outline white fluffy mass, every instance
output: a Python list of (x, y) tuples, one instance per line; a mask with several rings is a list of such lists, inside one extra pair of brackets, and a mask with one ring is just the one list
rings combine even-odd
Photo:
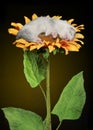
[(41, 42), (41, 39), (37, 36), (40, 36), (38, 35), (43, 33), (46, 35), (44, 36), (52, 35), (54, 39), (55, 38), (58, 36), (62, 39), (68, 40), (72, 40), (73, 39), (76, 32), (74, 27), (67, 22), (66, 20), (56, 19), (48, 17), (40, 16), (42, 17), (39, 17), (31, 21), (23, 26), (22, 29), (20, 29), (16, 37), (16, 39), (18, 39), (22, 38), (28, 41), (29, 42), (33, 41), (34, 42)]

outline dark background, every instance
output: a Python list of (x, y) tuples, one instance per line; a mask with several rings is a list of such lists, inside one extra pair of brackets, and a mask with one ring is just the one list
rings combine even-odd
[[(77, 120), (71, 121), (72, 120), (67, 120), (63, 121), (62, 126), (59, 130), (90, 130), (91, 125), (92, 105), (92, 91), (93, 86), (92, 79), (93, 65), (92, 61), (93, 43), (92, 39), (93, 31), (93, 23), (92, 8), (91, 4), (84, 4), (86, 3), (81, 4), (81, 2), (73, 3), (65, 1), (66, 2), (52, 1), (52, 3), (49, 1), (24, 1), (18, 1), (16, 0), (16, 1), (5, 3), (1, 5), (0, 12), (0, 108), (10, 106), (19, 107), (33, 111), (45, 118), (46, 113), (45, 108), (45, 103), (41, 92), (39, 88), (38, 87), (34, 89), (30, 88), (30, 87), (25, 78), (23, 71), (23, 51), (20, 49), (15, 47), (12, 43), (15, 39), (15, 37), (11, 35), (8, 34), (8, 28), (12, 27), (11, 26), (10, 23), (13, 22), (19, 22), (23, 24), (24, 24), (24, 16), (31, 18), (32, 14), (35, 13), (39, 16), (44, 15), (48, 15), (52, 16), (57, 15), (62, 16), (63, 19), (67, 19), (68, 20), (72, 18), (76, 20), (73, 22), (79, 24), (77, 25), (84, 24), (85, 26), (85, 30), (81, 32), (83, 33), (85, 37), (84, 42), (85, 43), (82, 47), (79, 52), (70, 52), (70, 54), (66, 56), (61, 54), (57, 54), (57, 55), (51, 57), (51, 100), (52, 108), (57, 101), (60, 93), (63, 88), (71, 78), (73, 76), (77, 73), (83, 70), (84, 72), (84, 82), (86, 93), (87, 98), (86, 101), (81, 117)], [(9, 130), (9, 128), (8, 124), (3, 115), (2, 111), (0, 111), (0, 130)], [(52, 116), (52, 118), (53, 130), (55, 130), (56, 127), (58, 123), (58, 119), (56, 116)], [(45, 83), (45, 82), (41, 83), (44, 87)]]

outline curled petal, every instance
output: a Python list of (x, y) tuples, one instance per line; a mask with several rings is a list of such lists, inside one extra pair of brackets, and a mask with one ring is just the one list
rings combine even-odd
[(78, 39), (73, 40), (82, 44), (84, 44), (84, 42)]

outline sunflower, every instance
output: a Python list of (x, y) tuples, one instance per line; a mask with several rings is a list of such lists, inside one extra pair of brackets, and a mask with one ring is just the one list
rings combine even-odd
[[(60, 49), (64, 50), (66, 55), (70, 52), (68, 51), (74, 51), (78, 52), (81, 47), (82, 43), (83, 44), (85, 43), (80, 39), (84, 39), (84, 35), (80, 33), (82, 29), (83, 31), (84, 27), (84, 24), (82, 24), (78, 26), (76, 26), (78, 25), (73, 23), (74, 19), (67, 20), (68, 24), (69, 23), (75, 28), (76, 32), (76, 33), (73, 40), (64, 40), (58, 37), (55, 40), (50, 34), (49, 36), (45, 36), (44, 34), (38, 36), (42, 39), (42, 42), (43, 40), (42, 44), (38, 44), (37, 42), (29, 42), (24, 39), (21, 38), (14, 41), (13, 44), (17, 46), (15, 47), (23, 48), (21, 49), (27, 50), (27, 49), (31, 51), (34, 50), (38, 50), (42, 48), (47, 48), (49, 51), (49, 53), (53, 52), (53, 51), (58, 49), (62, 50)], [(11, 26), (13, 26), (13, 27), (8, 29), (9, 34), (11, 34), (15, 36), (16, 36), (18, 32), (24, 25), (23, 25), (20, 23), (11, 22)], [(31, 21), (28, 17), (24, 16), (25, 24), (29, 23)], [(35, 14), (32, 15), (32, 20), (36, 19), (38, 16)], [(53, 16), (54, 19), (60, 19), (63, 17), (61, 16)], [(45, 17), (49, 17), (51, 16), (47, 16)]]

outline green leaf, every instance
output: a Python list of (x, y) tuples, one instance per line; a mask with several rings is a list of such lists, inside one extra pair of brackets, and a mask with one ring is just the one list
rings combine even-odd
[(10, 128), (10, 130), (43, 130), (43, 123), (42, 118), (38, 115), (30, 111), (19, 108), (9, 107), (5, 107), (7, 108), (2, 108), (3, 111), (7, 120), (8, 120)]
[(63, 90), (59, 99), (56, 105), (55, 104), (53, 111), (52, 109), (52, 114), (54, 114), (58, 116), (61, 123), (64, 119), (67, 119), (72, 120), (77, 119), (81, 116), (82, 110), (84, 106), (86, 98), (86, 92), (85, 94), (84, 84), (83, 73), (81, 70), (81, 72), (72, 77), (72, 78), (68, 83)]
[(31, 87), (33, 88), (38, 86), (43, 79), (44, 81), (46, 74), (46, 64), (42, 58), (40, 57), (38, 53), (29, 51), (25, 51), (24, 54), (24, 58), (23, 62), (24, 68), (24, 73), (27, 80)]

